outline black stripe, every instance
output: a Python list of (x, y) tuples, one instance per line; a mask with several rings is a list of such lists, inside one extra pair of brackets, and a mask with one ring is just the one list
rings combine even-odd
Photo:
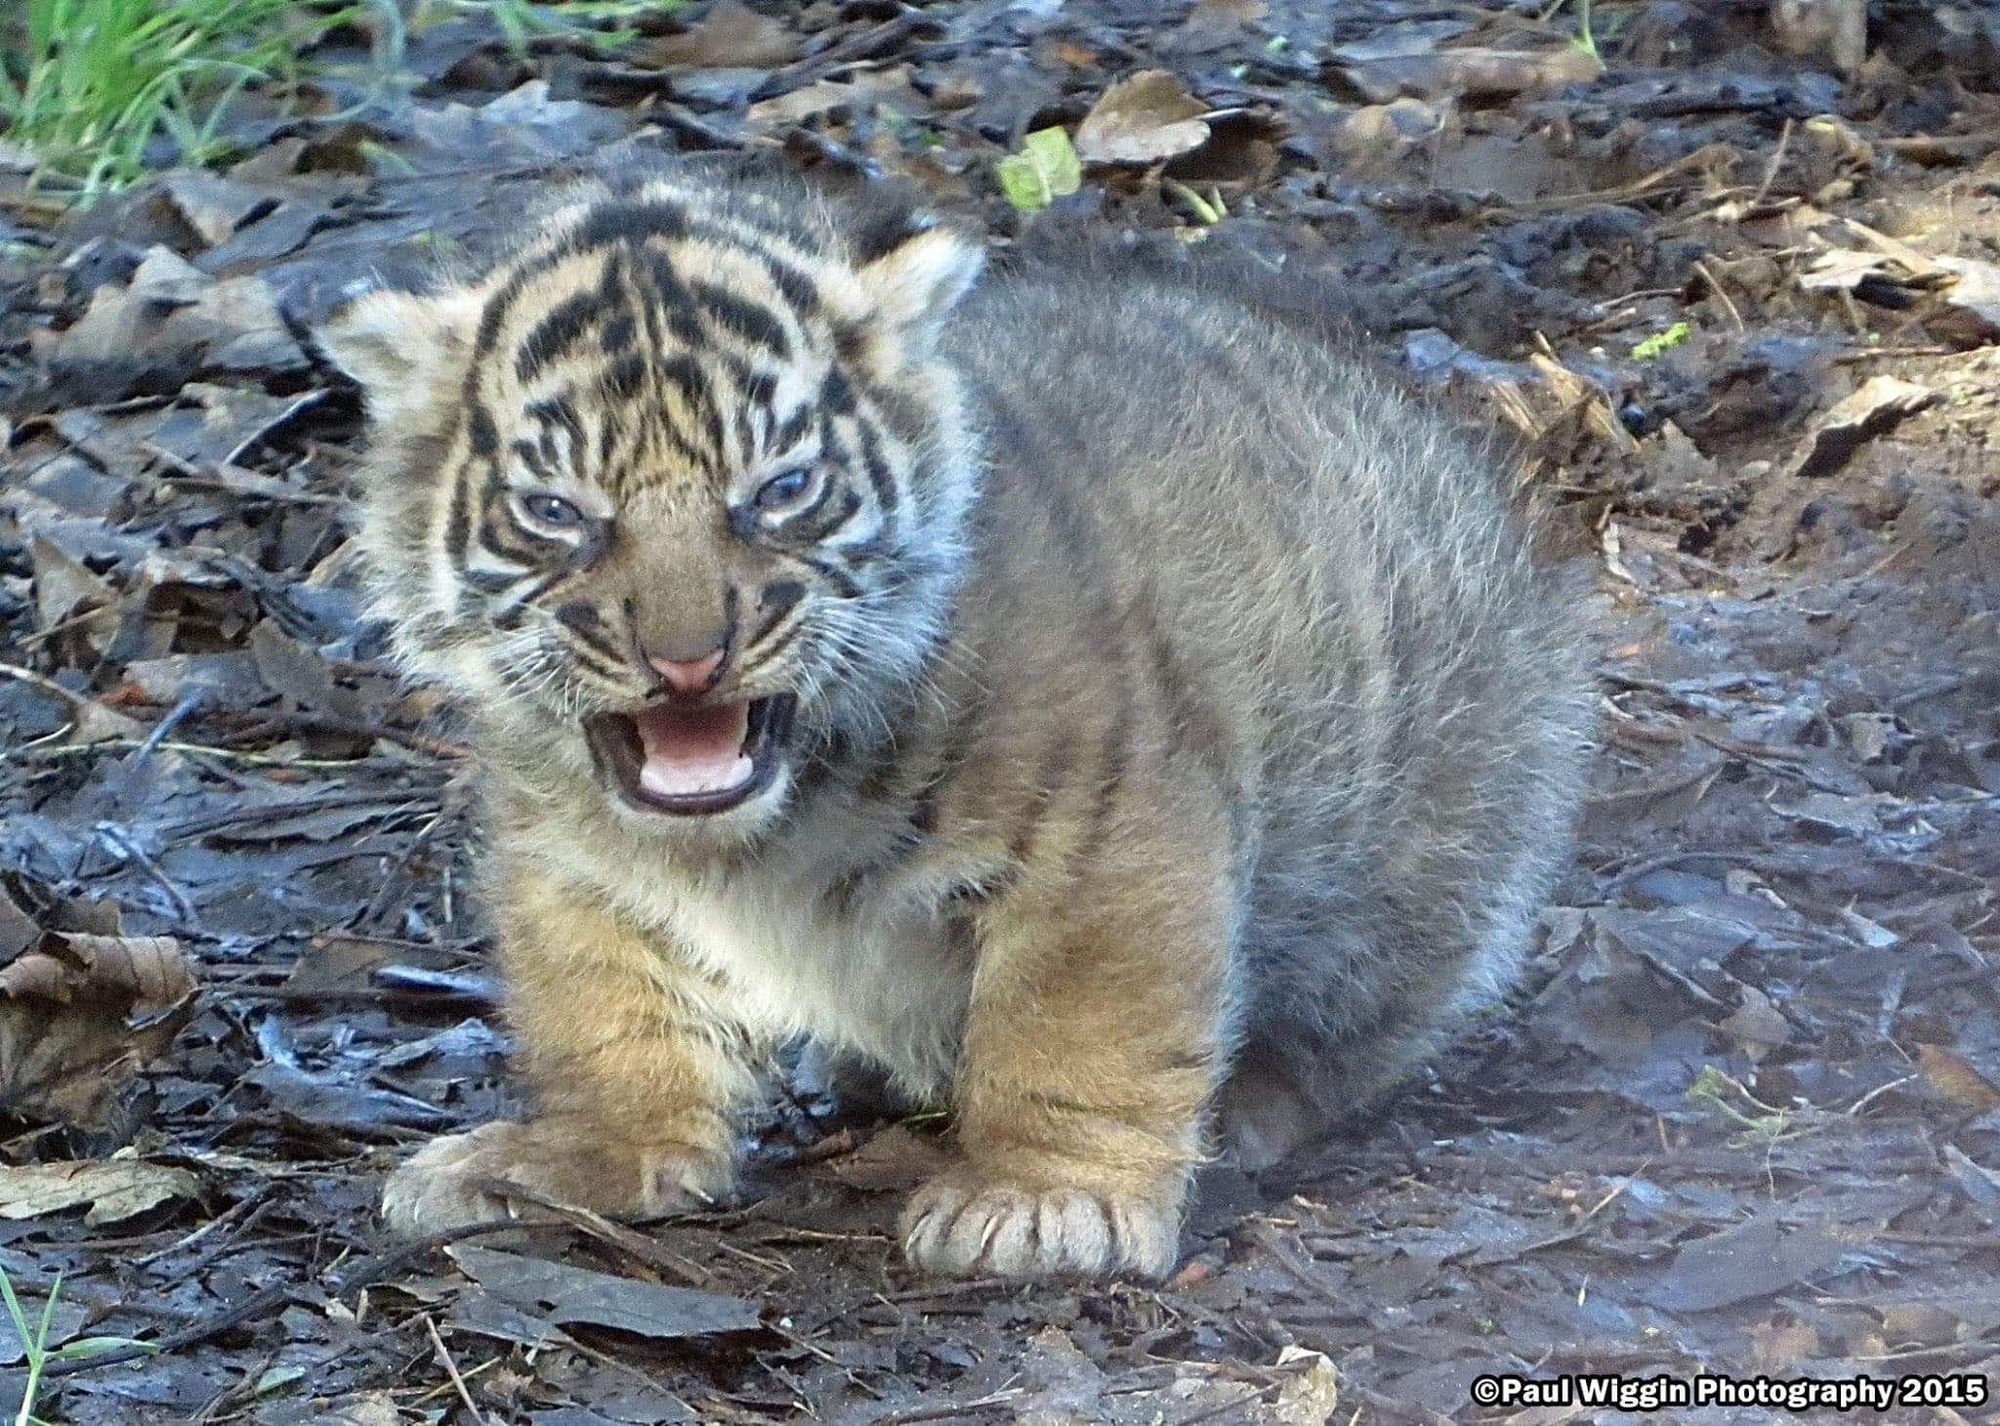
[(600, 390), (609, 401), (628, 402), (635, 400), (642, 392), (649, 363), (639, 355), (628, 355), (612, 362), (600, 376)]
[(793, 351), (790, 336), (783, 324), (766, 309), (721, 286), (703, 281), (693, 281), (687, 285), (713, 323), (743, 340), (763, 348), (782, 359), (788, 359)]
[(767, 616), (745, 642), (746, 651), (753, 650), (802, 600), (806, 592), (805, 584), (795, 580), (779, 580), (766, 585), (761, 592), (758, 603), (759, 611)]
[(767, 668), (795, 644), (806, 631), (807, 621), (801, 618), (775, 637), (768, 647), (754, 647), (746, 651), (755, 658), (743, 671), (747, 673)]
[(869, 482), (878, 504), (885, 514), (896, 511), (900, 503), (900, 496), (873, 425), (865, 416), (858, 416), (856, 422), (860, 440), (862, 458)]
[(664, 350), (670, 345), (668, 338), (683, 347), (696, 348), (704, 345), (704, 337), (689, 290), (664, 253), (649, 246), (640, 252), (634, 274), (635, 285), (642, 291), (641, 311), (646, 318), (649, 336), (656, 350)]
[(819, 414), (811, 404), (801, 407), (790, 416), (779, 422), (766, 443), (771, 454), (787, 451), (800, 442)]
[(1142, 624), (1148, 669), (1166, 721), (1170, 751), (1191, 753), (1211, 774), (1220, 790), (1229, 791), (1232, 783), (1227, 757), (1227, 732), (1209, 700), (1197, 691), (1162, 628), (1150, 590), (1133, 612), (1133, 621)]
[[(891, 555), (898, 548), (880, 531), (858, 543), (840, 547), (839, 554), (851, 568)], [(884, 572), (886, 589), (899, 591), (908, 587), (915, 579), (901, 566)], [(838, 526), (828, 528), (831, 535)]]
[(485, 304), (475, 338), (471, 371), (476, 372), (490, 355), (506, 319), (528, 284), (561, 264), (598, 248), (619, 243), (641, 244), (655, 238), (681, 239), (690, 233), (685, 210), (663, 201), (650, 200), (637, 203), (606, 202), (597, 206), (551, 247), (521, 261), (505, 278)]
[(537, 400), (526, 407), (524, 413), (526, 417), (548, 429), (559, 428), (567, 432), (575, 449), (580, 450), (584, 447), (586, 438), (582, 421), (574, 405), (571, 393), (566, 390), (553, 396)]
[[(558, 477), (548, 453), (541, 445), (524, 440), (517, 440), (514, 444), (515, 453), (525, 467), (533, 474), (545, 482), (553, 481)], [(545, 439), (548, 434), (546, 428), (543, 433)]]
[(543, 423), (537, 429), (535, 439), (536, 450), (541, 459), (552, 469), (559, 469), (563, 462), (563, 454), (559, 446), (555, 427)]
[(557, 607), (554, 617), (582, 644), (617, 665), (624, 661), (625, 653), (613, 641), (612, 633), (596, 607), (583, 600), (574, 600)]
[(483, 403), (475, 398), (467, 401), (467, 424), (469, 448), (474, 455), (490, 461), (497, 456), (499, 449), (499, 438), (495, 422)]
[(795, 553), (796, 557), (820, 574), (832, 587), (839, 597), (850, 599), (858, 597), (864, 592), (862, 587), (851, 574), (832, 561), (807, 553)]
[(704, 434), (707, 438), (715, 463), (721, 467), (727, 460), (727, 440), (722, 405), (711, 389), (708, 400), (699, 407)]
[(1109, 836), (1112, 817), (1123, 796), (1124, 784), (1132, 753), (1133, 711), (1129, 699), (1121, 699), (1112, 720), (1105, 728), (1100, 744), (1095, 791), (1086, 831), (1076, 853), (1079, 860), (1087, 863), (1094, 858)]
[(819, 311), (820, 299), (816, 284), (805, 272), (771, 253), (758, 250), (756, 257), (779, 293), (801, 318), (808, 317)]
[(816, 403), (821, 409), (834, 415), (847, 415), (853, 413), (856, 407), (854, 388), (850, 380), (838, 366), (830, 366), (819, 390)]
[(1029, 863), (1039, 843), (1043, 827), (1056, 797), (1058, 781), (1072, 768), (1075, 755), (1075, 732), (1066, 730), (1044, 748), (1035, 783), (1031, 790), (1031, 806), (1026, 816), (1010, 838), (1008, 852), (1010, 861), (1018, 867)]
[(516, 591), (512, 598), (513, 608), (523, 608), (538, 601), (561, 582), (564, 577), (564, 571), (559, 568), (545, 573), (530, 583), (526, 588)]
[(461, 570), (461, 578), (468, 587), (483, 595), (490, 596), (504, 592), (530, 577), (531, 571), (515, 573), (469, 568)]
[[(825, 540), (842, 528), (863, 508), (864, 502), (858, 493), (850, 487), (842, 486), (840, 506), (827, 517), (813, 521), (812, 538)], [(861, 551), (861, 547), (855, 547), (842, 553), (852, 564)], [(816, 509), (824, 507), (826, 500), (824, 496), (814, 504)], [(835, 483), (830, 476), (826, 483), (830, 489)]]
[(851, 365), (860, 362), (865, 355), (868, 343), (869, 328), (865, 324), (837, 321), (832, 324), (832, 334), (836, 352), (842, 361)]
[(710, 396), (708, 378), (699, 362), (683, 353), (660, 361), (655, 368), (656, 377), (662, 382), (677, 388), (689, 405), (699, 405), (708, 401)]
[(470, 534), (470, 466), (466, 465), (459, 468), (453, 473), (445, 535), (446, 552), (456, 568), (461, 569), (465, 567)]
[(470, 396), (477, 375), (497, 341), (500, 329), (510, 311), (531, 278), (554, 267), (562, 259), (557, 254), (551, 253), (526, 263), (509, 273), (485, 304), (477, 328), (466, 380), (466, 390)]
[(678, 392), (687, 408), (686, 415), (710, 445), (706, 460), (693, 441), (696, 431), (675, 429), (664, 420), (664, 410), (651, 423), (650, 435), (669, 441), (678, 457), (694, 466), (723, 461), (727, 447), (723, 416), (707, 370), (691, 355), (679, 354), (652, 364), (650, 368), (657, 382)]
[(623, 432), (615, 410), (600, 410), (596, 460), (600, 478), (604, 478), (611, 469), (618, 442)]
[(547, 566), (551, 548), (568, 550), (568, 541), (526, 527), (514, 518), (511, 501), (502, 498), (487, 506), (485, 516), (477, 532), (481, 544), (488, 551), (519, 563), (529, 564), (538, 568)]
[(588, 333), (604, 308), (603, 295), (596, 291), (578, 291), (558, 302), (531, 327), (517, 350), (514, 366), (516, 378), (525, 383), (531, 381), (551, 363), (572, 350)]
[(935, 834), (939, 826), (943, 790), (946, 779), (946, 768), (941, 764), (918, 790), (912, 801), (909, 816), (910, 827), (921, 837)]
[(685, 209), (660, 199), (649, 199), (641, 202), (607, 202), (595, 208), (561, 240), (571, 254), (613, 244), (639, 245), (654, 239), (682, 239), (690, 234), (689, 218)]

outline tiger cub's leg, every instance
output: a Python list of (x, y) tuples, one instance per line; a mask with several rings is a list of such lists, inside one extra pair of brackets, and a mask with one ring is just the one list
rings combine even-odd
[(611, 1216), (646, 1217), (726, 1192), (733, 1179), (731, 1110), (751, 1086), (735, 1034), (711, 1006), (712, 988), (662, 947), (594, 902), (537, 874), (515, 870), (493, 880), (508, 1008), (539, 1114), (523, 1122), (498, 1122), (434, 1140), (392, 1173), (381, 1210), (390, 1228), (412, 1236), (507, 1216), (509, 1200), (482, 1187), (482, 1180), (501, 1179)]
[(1202, 1110), (1219, 1073), (1228, 1007), (1229, 924), (1227, 880), (1183, 847), (1127, 850), (1113, 867), (1086, 868), (1083, 882), (1054, 869), (1038, 879), (1032, 872), (987, 908), (980, 925), (980, 961), (954, 1095), (961, 1162), (918, 1191), (902, 1217), (906, 1253), (920, 1267), (944, 1273), (1038, 1276), (1061, 1273), (1165, 1275), (1176, 1259), (1183, 1196), (1200, 1148)]

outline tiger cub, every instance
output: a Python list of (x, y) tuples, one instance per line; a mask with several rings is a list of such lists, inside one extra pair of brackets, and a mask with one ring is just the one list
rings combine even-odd
[(1377, 382), (1321, 330), (1199, 282), (1078, 264), (981, 279), (982, 248), (945, 226), (775, 176), (684, 167), (621, 189), (582, 189), (491, 269), (421, 295), (378, 290), (350, 300), (321, 334), (326, 353), (362, 387), (372, 430), (359, 533), (402, 660), (468, 705), (489, 789), (486, 889), (535, 1116), (436, 1139), (392, 1174), (382, 1208), (394, 1229), (419, 1234), (508, 1213), (500, 1179), (612, 1215), (645, 1217), (724, 1194), (751, 1067), (774, 1042), (798, 1035), (885, 1069), (904, 1092), (955, 1111), (955, 1165), (915, 1194), (901, 1221), (907, 1257), (937, 1273), (1161, 1275), (1172, 1267), (1190, 1167), (1213, 1151), (1262, 1167), (1372, 1100), (1436, 1045), (1455, 1012), (1505, 986), (1567, 845), (1589, 716), (1573, 618), (1555, 609), (1483, 464), (1433, 415)]

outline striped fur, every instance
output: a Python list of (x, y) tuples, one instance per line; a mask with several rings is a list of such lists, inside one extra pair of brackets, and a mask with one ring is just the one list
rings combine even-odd
[[(1321, 332), (1234, 287), (1073, 263), (974, 282), (978, 249), (899, 210), (873, 211), (786, 180), (693, 170), (571, 198), (493, 268), (422, 296), (376, 293), (352, 302), (323, 340), (366, 390), (373, 428), (362, 532), (404, 660), (468, 700), (491, 781), (491, 890), (514, 1017), (540, 1117), (438, 1141), (396, 1173), (384, 1205), (393, 1224), (422, 1231), (502, 1211), (478, 1180), (500, 1174), (613, 1213), (647, 1214), (729, 1183), (729, 1121), (759, 1047), (799, 1033), (886, 1068), (911, 1096), (954, 1106), (962, 1163), (916, 1196), (904, 1221), (911, 1256), (938, 1271), (1161, 1273), (1171, 1264), (1187, 1171), (1213, 1145), (1260, 1165), (1370, 1102), (1435, 1045), (1455, 1012), (1506, 985), (1564, 850), (1587, 738), (1578, 628), (1553, 606), (1481, 463), (1433, 415), (1382, 385)], [(648, 815), (605, 795), (579, 724), (647, 697), (635, 649), (704, 648), (725, 633), (729, 695), (799, 698), (781, 777), (752, 801), (706, 818)]]

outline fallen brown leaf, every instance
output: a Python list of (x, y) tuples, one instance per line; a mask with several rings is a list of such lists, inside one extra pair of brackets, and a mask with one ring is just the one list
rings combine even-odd
[(122, 1221), (176, 1197), (191, 1197), (199, 1188), (199, 1178), (189, 1170), (150, 1163), (139, 1159), (69, 1161), (15, 1166), (0, 1164), (0, 1218), (16, 1220), (34, 1218), (88, 1204), (85, 1224), (95, 1226)]
[(1110, 85), (1085, 117), (1077, 130), (1075, 144), (1079, 157), (1088, 163), (1143, 164), (1161, 162), (1192, 150), (1206, 142), (1211, 131), (1203, 118), (1209, 107), (1189, 93), (1178, 78), (1165, 71), (1147, 69)]
[(1996, 1086), (1959, 1053), (1930, 1043), (1917, 1046), (1918, 1061), (1924, 1075), (1933, 1088), (1951, 1102), (1978, 1112), (2000, 1108), (2000, 1086)]
[(760, 14), (735, 0), (721, 0), (684, 33), (661, 38), (643, 51), (643, 62), (662, 67), (724, 67), (763, 68), (784, 65), (798, 56), (799, 38), (776, 17)]
[(1401, 96), (1422, 98), (1457, 97), (1492, 100), (1528, 93), (1553, 93), (1574, 84), (1591, 82), (1603, 74), (1602, 62), (1579, 48), (1567, 46), (1557, 50), (1535, 51), (1464, 48), (1360, 60), (1344, 64), (1341, 72), (1369, 101), (1383, 105)]
[(139, 1069), (164, 1051), (192, 1013), (198, 985), (177, 941), (164, 937), (137, 938), (75, 932), (49, 932), (34, 946), (0, 968), (0, 1097), (17, 1113), (86, 1127), (106, 1124), (122, 1091)]
[(1878, 374), (1828, 410), (1812, 430), (1795, 459), (1790, 474), (1799, 477), (1824, 477), (1839, 469), (1866, 441), (1886, 432), (1906, 418), (1935, 402), (1935, 394), (1923, 386), (1892, 376)]

